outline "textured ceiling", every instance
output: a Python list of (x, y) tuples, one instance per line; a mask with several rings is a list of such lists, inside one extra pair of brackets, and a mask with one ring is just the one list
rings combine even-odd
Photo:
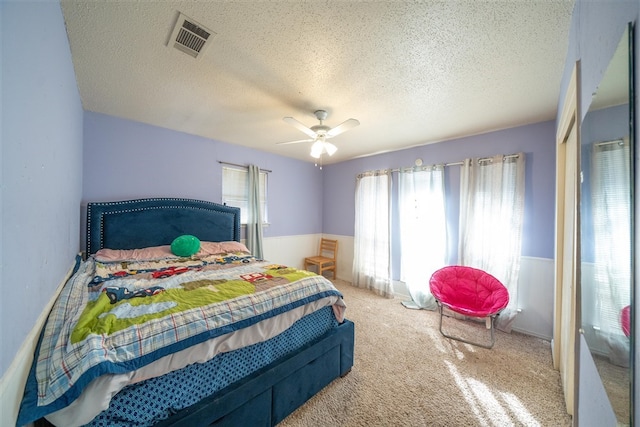
[[(332, 128), (350, 117), (358, 119), (361, 125), (331, 139), (339, 151), (324, 164), (362, 156), (511, 127), (555, 118), (568, 40), (573, 0), (437, 1), (93, 1), (61, 1), (81, 98), (85, 109), (310, 161), (310, 143), (279, 145), (275, 143), (306, 138), (304, 134), (281, 119), (289, 115), (309, 126), (319, 124), (312, 112), (324, 108), (329, 114), (325, 124)], [(180, 12), (216, 34), (204, 52), (197, 60), (170, 46), (168, 42)]]

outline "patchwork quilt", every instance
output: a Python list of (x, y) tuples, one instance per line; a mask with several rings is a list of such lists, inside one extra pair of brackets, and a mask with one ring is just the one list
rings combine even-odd
[(70, 404), (93, 379), (105, 374), (117, 374), (135, 370), (167, 355), (213, 338), (241, 329), (308, 303), (335, 295), (334, 312), (339, 322), (343, 321), (345, 308), (339, 292), (330, 281), (313, 273), (261, 260), (243, 252), (210, 255), (196, 259), (184, 258), (137, 260), (99, 261), (92, 257), (81, 263), (78, 270), (64, 287), (52, 310), (42, 335), (36, 355), (37, 359), (28, 382), (19, 421), (29, 422)]

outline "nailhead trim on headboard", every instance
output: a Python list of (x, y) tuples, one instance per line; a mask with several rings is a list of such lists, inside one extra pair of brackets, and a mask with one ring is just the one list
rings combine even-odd
[[(214, 212), (219, 215), (226, 214), (231, 215), (234, 226), (232, 233), (235, 241), (240, 241), (240, 209), (207, 201), (193, 199), (179, 198), (147, 198), (145, 199), (136, 199), (123, 201), (105, 202), (91, 202), (87, 204), (86, 241), (86, 250), (88, 255), (104, 247), (104, 218), (109, 215), (138, 212), (163, 209), (186, 209), (205, 212), (209, 211)], [(96, 220), (99, 220), (98, 237), (99, 248), (92, 247), (92, 240), (95, 240), (95, 236)], [(98, 214), (99, 218), (94, 218), (94, 208), (110, 208)], [(133, 208), (126, 208), (127, 205), (133, 205), (138, 206)]]

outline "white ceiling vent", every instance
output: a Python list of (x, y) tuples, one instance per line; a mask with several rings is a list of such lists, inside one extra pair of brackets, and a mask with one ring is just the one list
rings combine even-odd
[(174, 45), (173, 47), (197, 59), (204, 51), (216, 34), (200, 24), (180, 13), (177, 21), (170, 38), (168, 46)]

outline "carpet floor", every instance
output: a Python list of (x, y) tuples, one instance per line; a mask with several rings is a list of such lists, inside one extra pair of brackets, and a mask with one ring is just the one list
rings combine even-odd
[[(431, 311), (406, 309), (399, 299), (386, 299), (342, 281), (335, 281), (336, 286), (343, 294), (347, 306), (346, 317), (355, 323), (355, 359), (353, 369), (346, 377), (337, 379), (280, 423), (279, 427), (324, 426), (547, 426), (559, 427), (571, 425), (571, 418), (566, 411), (559, 372), (553, 369), (549, 341), (514, 332), (510, 334), (496, 332), (495, 347), (486, 349), (445, 338), (439, 332), (439, 313)], [(486, 342), (489, 338), (489, 332), (482, 323), (445, 318), (443, 326), (447, 332)]]

